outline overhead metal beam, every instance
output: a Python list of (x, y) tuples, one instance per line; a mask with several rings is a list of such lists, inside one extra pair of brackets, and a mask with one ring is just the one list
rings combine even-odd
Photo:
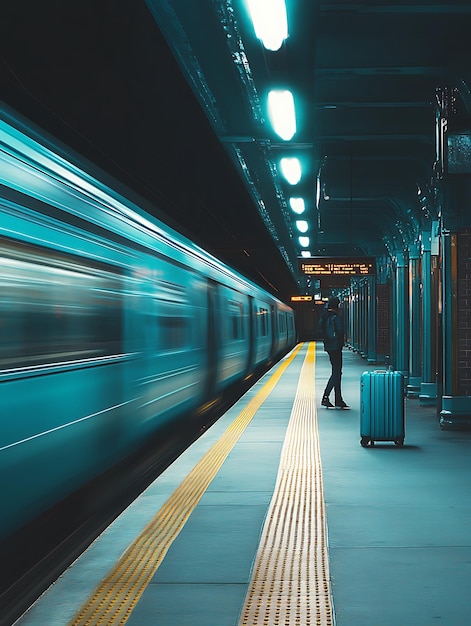
[(321, 13), (351, 13), (374, 14), (405, 14), (409, 15), (414, 14), (464, 14), (466, 15), (471, 13), (471, 5), (454, 5), (429, 3), (429, 4), (411, 4), (403, 5), (397, 4), (373, 6), (369, 4), (358, 3), (354, 4), (339, 3), (331, 4), (326, 4), (322, 3), (320, 6)]

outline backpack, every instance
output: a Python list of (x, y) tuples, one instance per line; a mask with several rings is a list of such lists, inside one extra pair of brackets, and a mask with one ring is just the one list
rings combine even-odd
[(342, 348), (343, 342), (341, 335), (337, 332), (339, 319), (334, 319), (338, 317), (334, 314), (327, 316), (324, 320), (324, 330), (325, 334), (324, 339), (324, 350), (328, 352), (338, 350)]
[(335, 327), (334, 319), (335, 315), (329, 315), (326, 320), (325, 323), (325, 338), (328, 340), (332, 339), (336, 339), (337, 335)]
[(314, 340), (327, 342), (329, 346), (336, 343), (337, 339), (337, 334), (335, 325), (334, 320), (335, 315), (330, 315), (323, 317), (319, 320), (318, 327), (314, 334)]

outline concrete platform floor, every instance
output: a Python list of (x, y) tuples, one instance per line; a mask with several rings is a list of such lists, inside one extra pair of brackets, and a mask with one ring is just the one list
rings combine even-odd
[[(418, 400), (406, 399), (406, 434), (404, 447), (382, 442), (368, 449), (360, 446), (360, 378), (362, 371), (376, 369), (345, 348), (343, 386), (344, 398), (351, 406), (351, 411), (327, 410), (318, 405), (331, 367), (326, 353), (317, 346), (315, 382), (324, 496), (327, 514), (328, 548), (335, 626), (471, 626), (471, 431), (443, 431), (439, 428), (435, 407), (421, 407)], [(249, 582), (253, 560), (275, 484), (285, 434), (305, 352), (305, 346), (234, 447), (176, 540), (126, 623), (130, 626), (236, 626)], [(65, 626), (134, 538), (139, 534), (204, 454), (212, 448), (262, 384), (261, 380), (141, 495), (16, 624), (20, 626)]]
[[(391, 443), (379, 443), (371, 448), (361, 448), (359, 441), (359, 378), (364, 370), (373, 370), (357, 355), (344, 349), (343, 386), (344, 399), (352, 406), (350, 412), (318, 408), (318, 418), (329, 541), (330, 569), (336, 626), (466, 626), (471, 624), (471, 431), (443, 431), (439, 428), (435, 407), (421, 407), (417, 399), (406, 399), (406, 437), (403, 449)], [(321, 396), (329, 370), (328, 356), (318, 347), (317, 356), (316, 382), (317, 398)]]

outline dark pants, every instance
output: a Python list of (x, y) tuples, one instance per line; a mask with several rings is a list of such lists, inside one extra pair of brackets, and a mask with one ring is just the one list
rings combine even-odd
[(328, 397), (333, 388), (334, 389), (335, 397), (335, 404), (342, 402), (341, 384), (342, 364), (342, 349), (339, 350), (329, 351), (328, 352), (332, 368), (332, 372), (324, 392), (324, 397)]

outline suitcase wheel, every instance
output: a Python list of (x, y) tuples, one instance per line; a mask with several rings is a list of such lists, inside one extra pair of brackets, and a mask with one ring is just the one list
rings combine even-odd
[(395, 445), (398, 446), (403, 446), (404, 442), (404, 437), (400, 438), (396, 438), (394, 441)]
[(374, 442), (370, 437), (366, 436), (362, 436), (360, 442), (361, 446), (364, 447), (373, 446), (374, 444)]

